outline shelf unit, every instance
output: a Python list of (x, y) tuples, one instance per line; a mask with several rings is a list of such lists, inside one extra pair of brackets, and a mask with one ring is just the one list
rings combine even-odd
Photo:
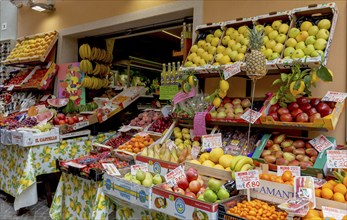
[(5, 66), (5, 65), (1, 63), (6, 60), (7, 56), (9, 55), (11, 51), (15, 46), (15, 40), (10, 39), (8, 40), (4, 40), (0, 41), (0, 84), (4, 84), (3, 83), (8, 77), (9, 79), (9, 72), (10, 72), (12, 68)]

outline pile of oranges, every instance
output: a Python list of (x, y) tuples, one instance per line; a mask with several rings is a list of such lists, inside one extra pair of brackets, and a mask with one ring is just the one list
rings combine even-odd
[[(335, 218), (331, 217), (325, 217), (324, 219), (322, 211), (314, 210), (315, 209), (310, 209), (306, 215), (306, 216), (303, 217), (302, 220), (335, 220)], [(342, 220), (347, 220), (347, 215), (346, 215), (344, 216), (343, 216)]]
[(320, 197), (326, 199), (333, 200), (339, 202), (343, 202), (347, 203), (347, 176), (345, 176), (342, 183), (339, 183), (334, 180), (330, 180), (321, 187), (322, 188), (315, 189), (315, 193), (316, 197)]
[(131, 138), (131, 140), (126, 143), (125, 144), (118, 147), (119, 150), (124, 150), (133, 153), (138, 153), (142, 151), (145, 148), (152, 144), (155, 141), (148, 135), (144, 136), (136, 135), (135, 137)]
[(288, 171), (283, 172), (282, 176), (278, 176), (275, 174), (271, 174), (263, 173), (259, 175), (260, 179), (269, 181), (273, 182), (282, 183), (294, 186), (294, 176), (293, 176), (291, 171), (287, 170)]
[(234, 215), (245, 218), (249, 220), (260, 220), (258, 219), (267, 220), (281, 220), (281, 219), (285, 220), (287, 217), (287, 213), (283, 211), (276, 211), (276, 207), (268, 204), (268, 203), (255, 199), (256, 200), (246, 201), (246, 200), (229, 209), (227, 212), (229, 214)]

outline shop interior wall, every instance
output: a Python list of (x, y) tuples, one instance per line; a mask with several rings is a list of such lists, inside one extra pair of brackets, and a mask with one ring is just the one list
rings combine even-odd
[[(314, 97), (323, 97), (327, 91), (347, 91), (347, 72), (346, 63), (347, 59), (346, 52), (347, 48), (346, 43), (346, 20), (347, 6), (345, 0), (329, 1), (301, 1), (257, 0), (237, 0), (223, 1), (213, 0), (215, 1), (205, 0), (204, 3), (204, 23), (213, 22), (226, 21), (244, 17), (251, 17), (264, 14), (275, 11), (285, 11), (293, 8), (304, 7), (310, 4), (316, 4), (332, 2), (336, 2), (337, 4), (339, 14), (333, 40), (328, 59), (327, 67), (333, 71), (334, 75), (334, 81), (330, 83), (326, 83), (320, 82), (316, 88), (314, 88), (312, 93)], [(346, 107), (344, 111), (340, 117), (337, 128), (333, 131), (325, 133), (324, 134), (335, 137), (338, 144), (346, 144)], [(271, 86), (272, 82), (279, 76), (272, 76), (259, 80), (256, 84), (256, 97), (263, 97), (268, 90), (275, 91), (276, 88)], [(230, 81), (231, 85), (231, 89), (229, 89), (229, 96), (245, 96), (245, 79), (233, 78)], [(214, 91), (216, 83), (210, 82), (218, 79), (209, 79), (206, 84), (207, 86), (206, 91)], [(313, 132), (309, 134), (312, 138), (316, 136), (318, 132)]]
[(16, 39), (17, 25), (17, 8), (12, 4), (8, 1), (0, 1), (0, 24), (6, 23), (6, 29), (1, 28), (0, 31), (0, 40)]

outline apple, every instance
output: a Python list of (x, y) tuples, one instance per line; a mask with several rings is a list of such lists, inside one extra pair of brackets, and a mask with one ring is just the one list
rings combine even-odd
[(326, 102), (326, 104), (328, 104), (330, 108), (335, 108), (336, 103), (334, 102)]
[(189, 184), (187, 180), (187, 178), (182, 178), (178, 180), (177, 183), (177, 187), (181, 189), (183, 189), (183, 191), (188, 188)]
[(216, 47), (214, 46), (210, 46), (208, 49), (208, 53), (211, 54), (215, 54), (216, 50)]
[(291, 114), (293, 118), (296, 118), (296, 116), (304, 112), (300, 109), (293, 109), (295, 110), (291, 111)]
[(285, 122), (292, 122), (293, 120), (293, 119), (290, 113), (287, 113), (280, 115), (280, 121)]
[[(216, 50), (218, 54), (223, 54), (223, 52), (224, 52), (226, 48), (224, 46), (220, 45), (218, 47), (217, 45), (217, 50)], [(199, 55), (199, 54), (198, 53), (198, 55)]]
[(190, 197), (196, 199), (196, 195), (192, 192), (187, 192), (186, 191), (185, 196)]
[(262, 53), (266, 56), (264, 57), (268, 57), (266, 58), (270, 57), (273, 52), (272, 49), (269, 48), (267, 49)]
[(58, 119), (61, 120), (65, 120), (65, 114), (61, 113), (58, 113), (57, 116)]
[(248, 31), (248, 27), (246, 25), (242, 25), (244, 26), (240, 26), (238, 29), (238, 31), (240, 34), (244, 34)]
[(324, 117), (330, 114), (331, 110), (331, 109), (326, 103), (322, 102), (320, 102), (316, 107), (317, 111), (321, 114), (321, 117)]
[(292, 47), (287, 47), (284, 51), (284, 56), (287, 57), (291, 57), (292, 55), (295, 51), (296, 50)]
[(276, 20), (271, 24), (273, 25), (271, 25), (274, 30), (278, 30), (280, 26), (281, 24), (282, 26), (282, 21), (280, 20)]
[(286, 41), (285, 45), (288, 47), (295, 47), (297, 43), (296, 39), (292, 38), (290, 38)]
[(217, 111), (214, 110), (210, 112), (211, 117), (213, 118), (217, 118)]
[(305, 54), (304, 53), (302, 49), (299, 49), (295, 50), (295, 51), (292, 56), (292, 58), (297, 59), (303, 58)]
[(190, 61), (187, 61), (184, 65), (186, 67), (190, 67), (194, 64)]
[(306, 48), (305, 42), (302, 41), (297, 43), (295, 48), (298, 49), (304, 50), (305, 46)]
[(200, 191), (201, 185), (199, 181), (195, 180), (191, 181), (189, 184), (189, 188), (192, 193), (198, 193)]
[(299, 107), (298, 103), (294, 102), (293, 102), (289, 104), (288, 109), (290, 111), (292, 111), (296, 109), (299, 109)]
[(240, 35), (236, 36), (236, 40), (235, 38), (236, 42), (242, 43), (240, 42), (245, 38), (243, 34), (238, 34)]
[(217, 114), (217, 118), (225, 118), (226, 117), (226, 113), (224, 112), (220, 112), (218, 113)]
[(242, 39), (240, 43), (243, 45), (247, 46), (249, 43), (249, 39), (247, 38), (243, 38), (245, 39)]
[(302, 31), (294, 38), (298, 41), (297, 42), (305, 41), (306, 39), (309, 35), (307, 31)]
[(231, 35), (234, 30), (235, 32), (235, 29), (231, 27), (226, 30), (226, 35), (230, 35), (229, 36)]
[(257, 27), (255, 27), (258, 32), (261, 31), (265, 30), (264, 29), (264, 26), (259, 24), (257, 25), (255, 26)]
[(197, 45), (193, 45), (190, 50), (193, 54), (194, 53), (197, 51), (198, 47)]
[(219, 38), (218, 37), (214, 37), (210, 43), (211, 45), (217, 47), (219, 43)]
[(314, 50), (315, 52), (315, 49), (313, 45), (307, 45), (307, 47), (303, 49), (303, 50), (305, 54), (306, 55), (310, 55)]
[(279, 55), (282, 51), (284, 47), (285, 46), (281, 43), (278, 43), (272, 48), (273, 52), (279, 53)]
[(284, 23), (280, 25), (278, 29), (278, 32), (281, 34), (287, 34), (289, 29), (289, 25)]
[(59, 125), (63, 125), (66, 124), (65, 120), (59, 120)]
[(310, 55), (312, 57), (316, 57), (321, 55), (322, 53), (319, 52), (319, 50), (317, 50), (313, 51)]
[(319, 29), (318, 26), (314, 26), (316, 25), (312, 26), (308, 29), (308, 33), (310, 36), (314, 36), (318, 33)]
[(275, 38), (279, 35), (277, 30), (275, 30), (271, 31), (268, 35), (269, 39), (271, 40), (275, 40)]
[(225, 64), (226, 64), (231, 61), (230, 57), (227, 55), (223, 55), (219, 60), (220, 64), (224, 65)]
[(273, 60), (279, 57), (281, 55), (279, 53), (275, 52), (271, 54), (268, 58), (268, 60)]
[(310, 36), (306, 38), (305, 43), (307, 45), (313, 45), (315, 43), (316, 39), (316, 37), (314, 36)]
[(270, 40), (268, 36), (264, 36), (263, 39), (263, 45), (264, 45)]
[(269, 110), (270, 114), (272, 112), (276, 112), (277, 114), (277, 110), (280, 108), (279, 104), (276, 103), (276, 104), (270, 106)]
[(197, 45), (199, 48), (203, 48), (206, 43), (206, 41), (204, 40), (199, 40), (197, 44)]
[(189, 168), (186, 172), (186, 177), (189, 183), (190, 182), (194, 180), (197, 180), (198, 178), (198, 171), (194, 168), (190, 167), (192, 168)]
[(59, 118), (55, 117), (53, 120), (53, 123), (56, 125), (60, 124), (59, 123)]
[(208, 51), (208, 48), (212, 46), (211, 45), (210, 43), (206, 43), (203, 49), (206, 51)]
[(161, 186), (162, 189), (170, 191), (173, 191), (171, 186), (169, 184), (165, 183), (164, 182)]
[(245, 54), (247, 50), (247, 46), (246, 45), (242, 45), (241, 47), (237, 49), (238, 53), (242, 53)]
[(70, 125), (74, 124), (75, 123), (73, 118), (71, 117), (66, 118), (68, 119), (68, 122), (66, 122)]
[(269, 35), (269, 33), (273, 31), (273, 28), (270, 26), (266, 26), (264, 29), (264, 33), (265, 35)]
[(287, 108), (283, 107), (281, 109), (280, 107), (277, 111), (278, 114), (280, 115), (289, 113), (289, 110)]
[(238, 54), (235, 61), (243, 61), (244, 60), (244, 56), (246, 56), (242, 53), (238, 53)]
[(324, 39), (317, 39), (315, 43), (314, 44), (314, 48), (317, 50), (324, 50), (327, 44), (327, 41)]
[(300, 109), (305, 112), (306, 112), (312, 108), (312, 107), (309, 103), (305, 103), (305, 104), (300, 105)]
[(232, 50), (236, 51), (242, 46), (238, 41), (236, 44), (232, 46)]
[(220, 38), (221, 37), (223, 33), (221, 29), (216, 29), (214, 33), (214, 36), (218, 38)]
[(176, 186), (176, 188), (175, 186), (173, 191), (176, 193), (180, 194), (185, 195), (185, 191), (183, 189)]
[(314, 122), (315, 119), (317, 119), (321, 118), (321, 114), (317, 112), (318, 113), (315, 113), (309, 116), (309, 120), (310, 122)]
[(330, 29), (331, 25), (331, 24), (330, 20), (326, 19), (321, 19), (323, 20), (319, 21), (318, 26), (319, 29), (328, 29), (326, 30)]
[(313, 24), (309, 21), (304, 21), (300, 26), (300, 30), (303, 31), (308, 31), (311, 26), (312, 28)]
[(232, 48), (232, 46), (236, 44), (236, 41), (232, 39), (231, 38), (228, 42), (227, 46), (230, 48)]
[(300, 32), (301, 31), (297, 28), (291, 28), (289, 32), (289, 37), (292, 38), (296, 38), (296, 37)]
[(284, 43), (286, 39), (286, 35), (284, 34), (279, 34), (275, 39), (276, 42), (279, 43), (283, 44)]
[(307, 111), (305, 112), (310, 116), (313, 114), (317, 113), (317, 112), (316, 108), (313, 107), (311, 108)]
[(250, 100), (246, 98), (247, 99), (243, 99), (241, 102), (242, 107), (245, 108), (252, 106), (251, 105), (251, 104)]
[(273, 121), (278, 121), (279, 119), (278, 114), (276, 112), (272, 112), (267, 115), (270, 116), (275, 120)]
[(226, 46), (228, 45), (228, 41), (231, 40), (230, 36), (227, 35), (223, 37), (222, 39), (222, 43), (225, 47)]
[(301, 97), (297, 99), (297, 102), (299, 105), (300, 106), (304, 104), (309, 103), (309, 99), (306, 97)]
[(323, 39), (327, 40), (329, 37), (329, 31), (325, 29), (320, 29), (316, 35), (315, 35), (317, 39)]
[(308, 122), (309, 118), (307, 114), (304, 112), (299, 114), (298, 114), (295, 119), (297, 123), (298, 122)]
[(311, 106), (315, 107), (316, 106), (320, 103), (320, 99), (316, 98), (314, 98), (310, 100), (310, 102)]

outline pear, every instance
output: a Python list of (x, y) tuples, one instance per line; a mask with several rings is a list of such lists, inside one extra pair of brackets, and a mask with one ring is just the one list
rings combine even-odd
[(160, 159), (159, 149), (158, 151), (154, 150), (154, 157), (152, 158), (159, 159)]
[(146, 147), (141, 153), (140, 155), (142, 156), (146, 156), (147, 158), (148, 154), (148, 150)]
[(160, 149), (160, 144), (156, 144), (155, 146), (154, 144), (154, 149), (155, 151), (159, 151)]
[(148, 151), (148, 157), (153, 158), (154, 156), (154, 150), (151, 148), (149, 148)]
[(146, 187), (151, 187), (153, 183), (152, 177), (150, 178), (146, 178), (144, 179), (146, 180), (142, 181), (142, 185)]
[(132, 179), (131, 181), (139, 185), (141, 185), (141, 182), (140, 181), (136, 179)]
[(171, 154), (169, 150), (167, 149), (165, 152), (164, 156), (163, 156), (162, 160), (169, 161), (170, 161), (171, 157)]
[(185, 161), (186, 159), (187, 154), (188, 150), (187, 148), (183, 148), (185, 149), (181, 150), (179, 155), (178, 162), (181, 163)]
[(146, 172), (145, 177), (145, 179), (152, 179), (153, 177), (151, 173), (150, 172)]
[(130, 181), (131, 181), (132, 177), (131, 173), (127, 173), (126, 175), (125, 173), (124, 179)]
[(156, 185), (162, 183), (162, 179), (160, 175), (158, 174), (156, 174), (153, 178), (153, 184)]
[(166, 151), (166, 147), (165, 146), (167, 145), (163, 144), (160, 150), (159, 155), (160, 159), (163, 159), (164, 156)]
[(178, 161), (177, 151), (175, 147), (171, 150), (171, 160), (170, 161), (175, 163), (179, 162)]

